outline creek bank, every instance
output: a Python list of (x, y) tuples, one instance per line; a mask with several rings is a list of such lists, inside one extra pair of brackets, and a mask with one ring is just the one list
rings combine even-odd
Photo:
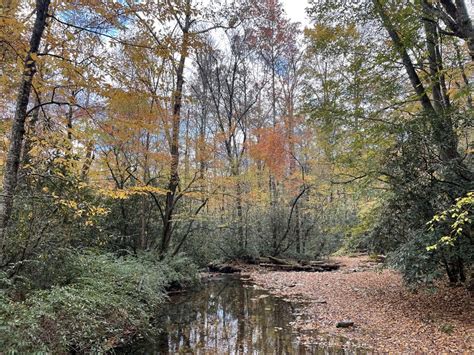
[[(423, 291), (411, 292), (403, 283), (399, 273), (389, 270), (379, 270), (376, 263), (367, 257), (363, 256), (355, 258), (343, 257), (330, 259), (341, 264), (341, 268), (337, 271), (320, 273), (271, 271), (261, 268), (248, 272), (253, 282), (274, 294), (285, 298), (293, 302), (303, 303), (305, 317), (298, 317), (293, 325), (299, 331), (315, 331), (311, 334), (327, 334), (327, 338), (321, 336), (307, 337), (306, 342), (311, 343), (317, 342), (324, 343), (326, 339), (342, 336), (349, 339), (359, 347), (373, 349), (379, 352), (443, 352), (470, 353), (474, 351), (474, 326), (471, 318), (474, 312), (471, 294), (464, 288), (452, 288), (443, 282), (438, 284), (436, 293)], [(348, 319), (355, 325), (345, 328), (336, 328), (337, 323)]]

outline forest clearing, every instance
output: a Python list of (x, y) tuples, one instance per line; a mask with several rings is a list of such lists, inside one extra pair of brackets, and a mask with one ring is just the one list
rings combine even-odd
[(463, 0), (1, 0), (0, 13), (0, 354), (30, 353), (207, 354), (267, 354), (472, 353), (473, 348), (474, 236), (472, 230), (474, 203), (474, 5)]

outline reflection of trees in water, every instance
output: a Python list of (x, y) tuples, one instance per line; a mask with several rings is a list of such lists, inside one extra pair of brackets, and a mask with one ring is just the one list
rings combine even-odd
[(232, 279), (210, 283), (198, 291), (187, 293), (181, 296), (173, 298), (172, 303), (166, 307), (166, 315), (161, 316), (159, 326), (166, 330), (158, 341), (160, 345), (156, 347), (163, 353), (187, 352), (202, 353), (207, 351), (217, 353), (273, 353), (282, 354), (293, 353), (296, 349), (292, 343), (291, 330), (288, 323), (291, 319), (291, 311), (290, 306), (282, 301), (266, 296), (262, 291), (256, 290), (252, 287), (243, 287), (241, 281)]

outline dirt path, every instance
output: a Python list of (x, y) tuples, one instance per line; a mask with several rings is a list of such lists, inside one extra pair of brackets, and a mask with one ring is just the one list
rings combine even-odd
[[(304, 312), (307, 319), (300, 318), (294, 326), (300, 329), (315, 329), (322, 333), (344, 337), (356, 342), (359, 346), (392, 353), (409, 352), (428, 352), (474, 353), (474, 310), (472, 296), (463, 288), (453, 288), (440, 284), (437, 292), (420, 291), (413, 293), (404, 286), (398, 273), (387, 270), (379, 271), (364, 257), (353, 258), (341, 257), (332, 259), (344, 264), (339, 271), (318, 273), (296, 272), (268, 272), (260, 270), (248, 273), (256, 284), (269, 290), (273, 293), (294, 300), (306, 300)], [(349, 319), (355, 323), (353, 328), (336, 328), (336, 322)]]

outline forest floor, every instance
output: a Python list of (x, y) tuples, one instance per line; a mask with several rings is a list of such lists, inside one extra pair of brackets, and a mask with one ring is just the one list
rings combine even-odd
[[(400, 274), (391, 270), (382, 270), (367, 258), (359, 256), (354, 258), (348, 257), (333, 257), (331, 261), (340, 262), (342, 266), (337, 272), (276, 272), (259, 269), (251, 271), (247, 274), (257, 285), (266, 289), (293, 302), (300, 302), (303, 308), (300, 313), (305, 316), (298, 316), (294, 324), (295, 328), (301, 332), (304, 343), (324, 343), (331, 338), (336, 339), (345, 338), (358, 347), (383, 352), (398, 353), (402, 352), (419, 353), (423, 352), (438, 353), (444, 352), (459, 353), (474, 353), (474, 309), (472, 295), (463, 287), (451, 287), (443, 283), (437, 284), (437, 291), (421, 290), (413, 292), (404, 285)], [(352, 320), (355, 326), (348, 328), (336, 328), (336, 323), (343, 320)], [(320, 334), (315, 336), (302, 334)]]

